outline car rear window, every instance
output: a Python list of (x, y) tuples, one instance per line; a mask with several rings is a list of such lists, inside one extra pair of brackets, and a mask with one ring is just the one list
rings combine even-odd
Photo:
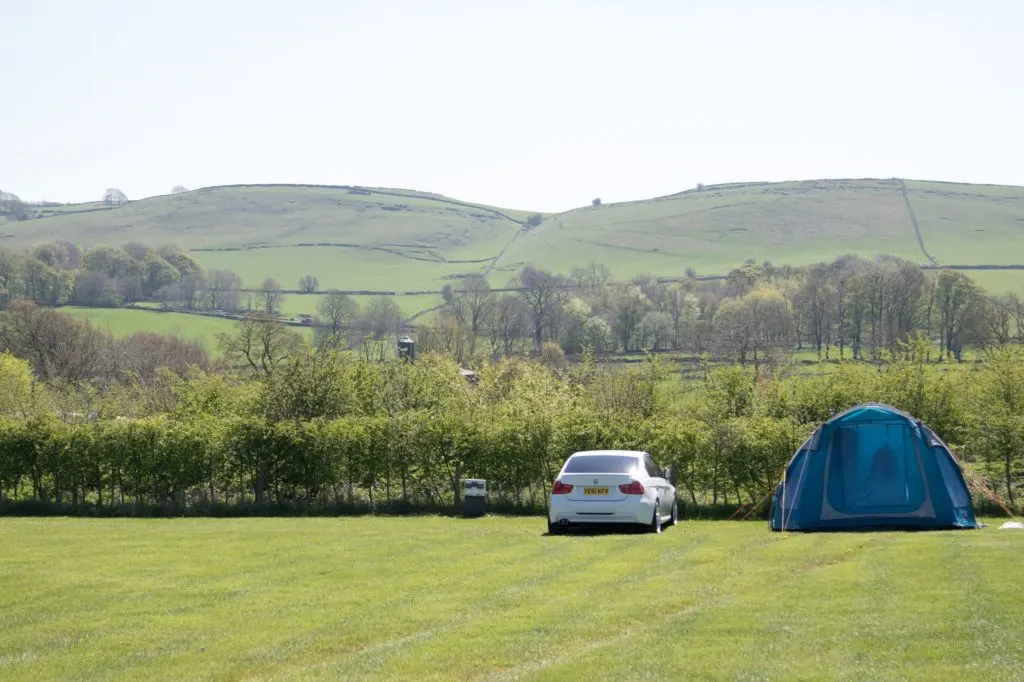
[(636, 456), (614, 455), (582, 455), (572, 457), (565, 466), (564, 473), (598, 473), (631, 474), (637, 470), (637, 460)]

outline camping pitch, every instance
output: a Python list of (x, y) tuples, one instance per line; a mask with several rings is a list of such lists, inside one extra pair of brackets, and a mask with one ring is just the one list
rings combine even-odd
[(961, 470), (945, 444), (926, 426), (907, 413), (886, 405), (865, 403), (839, 414), (818, 428), (793, 456), (773, 497), (771, 515), (771, 530), (857, 530), (877, 528), (924, 529), (977, 528), (968, 490)]

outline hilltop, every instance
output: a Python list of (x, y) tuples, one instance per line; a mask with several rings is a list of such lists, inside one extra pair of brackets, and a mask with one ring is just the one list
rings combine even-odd
[[(85, 247), (136, 240), (149, 244), (173, 243), (187, 250), (206, 268), (233, 268), (253, 287), (268, 275), (291, 287), (304, 273), (318, 276), (323, 287), (404, 291), (436, 290), (462, 273), (488, 273), (498, 285), (526, 264), (563, 272), (595, 261), (608, 265), (619, 279), (642, 272), (675, 277), (692, 267), (700, 274), (723, 273), (747, 259), (801, 265), (852, 252), (869, 257), (884, 253), (932, 266), (1004, 266), (1024, 263), (1024, 187), (975, 185), (889, 179), (885, 180), (835, 180), (717, 185), (648, 200), (586, 207), (556, 214), (535, 215), (533, 211), (496, 208), (419, 191), (341, 186), (260, 185), (214, 187), (135, 201), (115, 208), (98, 203), (39, 207), (34, 219), (0, 224), (0, 245), (15, 249), (64, 238)], [(1022, 271), (974, 271), (971, 276), (994, 289), (1019, 288)]]

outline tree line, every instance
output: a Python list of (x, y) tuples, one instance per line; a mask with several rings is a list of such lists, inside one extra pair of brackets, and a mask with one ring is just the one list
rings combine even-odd
[(927, 338), (914, 336), (878, 366), (852, 362), (824, 366), (809, 374), (753, 366), (704, 366), (699, 379), (684, 383), (656, 356), (627, 369), (598, 365), (590, 354), (565, 369), (530, 358), (510, 357), (481, 365), (474, 381), (467, 381), (451, 357), (429, 352), (413, 362), (370, 360), (353, 353), (302, 348), (265, 371), (239, 373), (191, 368), (184, 371), (157, 370), (146, 381), (126, 374), (106, 383), (48, 380), (35, 370), (40, 360), (0, 353), (0, 490), (8, 504), (29, 501), (97, 507), (158, 505), (179, 510), (266, 504), (304, 507), (409, 508), (451, 505), (457, 475), (488, 479), (495, 504), (535, 508), (544, 504), (550, 485), (565, 457), (575, 451), (596, 448), (644, 448), (677, 473), (681, 497), (692, 505), (757, 505), (765, 500), (795, 449), (818, 424), (842, 409), (867, 400), (891, 403), (921, 418), (957, 449), (968, 469), (1012, 505), (1019, 503), (1024, 467), (1024, 355), (1014, 346), (991, 349), (981, 366), (929, 363)]
[(587, 347), (597, 352), (685, 351), (697, 355), (708, 353), (743, 364), (776, 361), (778, 354), (808, 348), (824, 359), (877, 359), (896, 349), (899, 342), (918, 332), (936, 340), (944, 357), (960, 361), (967, 346), (982, 348), (1024, 341), (1024, 302), (1015, 294), (991, 295), (962, 272), (947, 270), (925, 271), (912, 262), (886, 256), (871, 259), (848, 256), (802, 268), (749, 261), (718, 280), (699, 280), (693, 272), (673, 282), (642, 274), (626, 282), (613, 282), (610, 269), (600, 264), (575, 269), (567, 276), (527, 267), (501, 292), (494, 291), (486, 277), (470, 275), (445, 291), (445, 306), (433, 321), (417, 330), (425, 348), (443, 350), (466, 362), (479, 355), (506, 355), (554, 344), (571, 355)]

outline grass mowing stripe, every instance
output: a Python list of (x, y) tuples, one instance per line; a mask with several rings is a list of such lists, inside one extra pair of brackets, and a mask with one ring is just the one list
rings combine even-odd
[[(528, 670), (538, 661), (547, 662), (557, 660), (567, 652), (583, 651), (606, 642), (616, 642), (622, 635), (643, 627), (648, 615), (645, 605), (660, 600), (667, 610), (686, 610), (706, 599), (707, 589), (697, 580), (700, 587), (693, 591), (694, 580), (703, 573), (721, 570), (723, 562), (737, 561), (771, 539), (765, 534), (753, 537), (745, 533), (716, 533), (712, 524), (694, 524), (656, 536), (611, 536), (618, 541), (605, 560), (590, 566), (573, 566), (555, 589), (529, 595), (519, 603), (510, 605), (469, 629), (453, 633), (443, 641), (433, 641), (418, 645), (410, 660), (396, 660), (390, 669), (377, 671), (382, 677), (393, 673), (442, 678), (449, 667), (474, 669), (483, 674), (516, 677), (525, 659)], [(678, 562), (668, 571), (658, 559), (666, 551), (677, 554)], [(570, 542), (577, 540), (605, 544), (607, 537), (593, 538), (564, 538)], [(338, 670), (347, 678), (352, 670)]]
[(689, 522), (660, 536), (623, 534), (546, 537), (542, 519), (473, 519), (423, 518), (111, 520), (0, 519), (0, 679), (470, 679), (671, 677), (730, 679), (1014, 679), (1022, 663), (1020, 639), (1024, 602), (1019, 589), (1019, 557), (1024, 535), (990, 529), (962, 533), (770, 534), (761, 522)]
[[(852, 536), (819, 537), (824, 540), (807, 552), (802, 537), (765, 534), (754, 551), (735, 557), (735, 563), (706, 567), (694, 576), (698, 583), (698, 598), (690, 606), (680, 609), (661, 609), (650, 622), (632, 632), (626, 641), (615, 638), (587, 651), (584, 658), (570, 653), (537, 676), (542, 679), (573, 679), (581, 668), (598, 670), (600, 679), (659, 676), (669, 669), (681, 679), (699, 679), (703, 676), (733, 679), (733, 673), (723, 674), (723, 669), (737, 653), (729, 650), (735, 642), (735, 629), (747, 620), (751, 601), (762, 597), (780, 585), (791, 584), (849, 559), (863, 543), (863, 538)], [(667, 667), (664, 659), (650, 656), (649, 651), (666, 649), (672, 661)], [(690, 652), (700, 652), (698, 665), (694, 667)], [(735, 532), (742, 532), (743, 524), (732, 523)], [(758, 646), (767, 640), (757, 638)], [(679, 644), (669, 648), (666, 643)]]

